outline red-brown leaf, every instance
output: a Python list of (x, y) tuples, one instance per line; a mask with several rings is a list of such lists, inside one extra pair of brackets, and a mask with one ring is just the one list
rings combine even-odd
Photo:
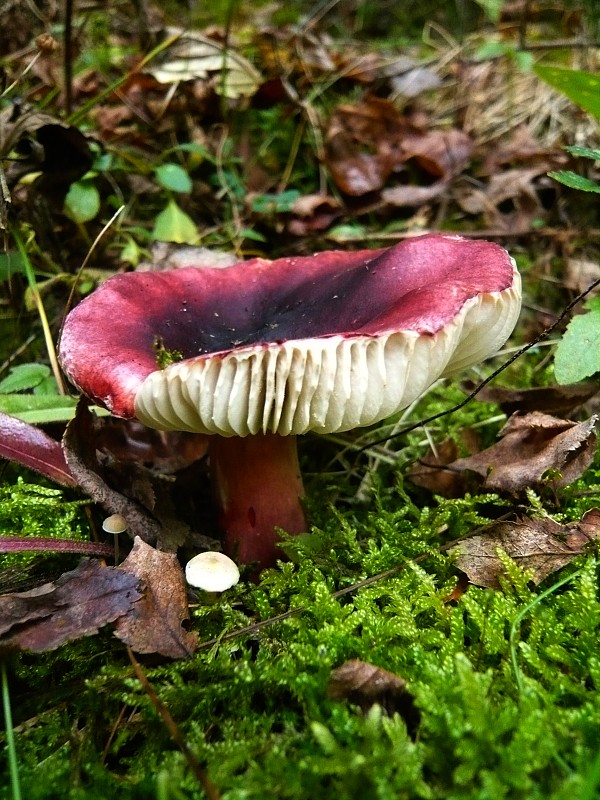
[(52, 650), (69, 641), (96, 633), (99, 628), (127, 613), (139, 596), (139, 581), (136, 577), (110, 567), (103, 567), (98, 561), (83, 560), (76, 569), (61, 576), (56, 582), (48, 583), (29, 591), (0, 596), (0, 651), (19, 650), (42, 652)]
[(25, 422), (0, 412), (0, 457), (16, 462), (43, 475), (64, 486), (75, 486), (76, 482), (71, 473), (64, 456), (60, 444), (49, 436), (43, 431)]

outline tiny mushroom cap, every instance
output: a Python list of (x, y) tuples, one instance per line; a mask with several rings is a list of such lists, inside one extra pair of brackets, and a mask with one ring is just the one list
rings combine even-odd
[(199, 588), (209, 592), (222, 592), (235, 585), (239, 582), (240, 572), (234, 561), (224, 554), (220, 552), (207, 551), (199, 554), (194, 557), (186, 564), (185, 571), (186, 580), (191, 586)]
[(113, 514), (103, 520), (102, 527), (105, 532), (117, 535), (127, 530), (128, 524), (124, 517), (119, 514)]
[(183, 268), (166, 272), (140, 272), (114, 276), (78, 305), (65, 320), (59, 353), (66, 375), (82, 391), (118, 416), (135, 417), (151, 428), (211, 433), (208, 455), (226, 550), (243, 562), (273, 563), (277, 556), (278, 527), (292, 534), (307, 530), (295, 441), (297, 434), (338, 432), (374, 424), (409, 405), (436, 381), (495, 354), (512, 332), (520, 311), (520, 279), (514, 261), (499, 245), (453, 235), (431, 234), (408, 239), (387, 249), (351, 252), (334, 251), (276, 260), (253, 259), (225, 269)]

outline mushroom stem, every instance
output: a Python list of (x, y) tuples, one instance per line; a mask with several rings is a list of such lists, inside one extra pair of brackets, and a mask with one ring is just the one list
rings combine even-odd
[(300, 500), (304, 494), (297, 453), (296, 437), (273, 434), (260, 434), (243, 438), (211, 436), (209, 446), (212, 479), (219, 511), (219, 523), (225, 534), (225, 550), (243, 564), (256, 562), (262, 567), (273, 565), (282, 554), (277, 545), (279, 538), (276, 528), (280, 528), (290, 534), (297, 534), (307, 530), (305, 515)]

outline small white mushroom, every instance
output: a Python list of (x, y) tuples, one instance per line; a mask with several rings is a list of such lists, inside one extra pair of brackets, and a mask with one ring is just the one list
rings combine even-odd
[(238, 583), (240, 576), (239, 570), (234, 561), (221, 552), (206, 551), (192, 558), (186, 565), (185, 574), (187, 582), (192, 586), (202, 589), (208, 592), (222, 592)]
[(128, 527), (127, 522), (123, 516), (119, 514), (113, 514), (103, 520), (102, 528), (105, 532), (117, 535), (126, 531)]

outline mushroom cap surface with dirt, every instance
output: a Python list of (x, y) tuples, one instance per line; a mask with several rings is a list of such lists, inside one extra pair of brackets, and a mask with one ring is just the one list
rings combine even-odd
[[(280, 509), (281, 521), (256, 521), (256, 507), (242, 512), (257, 538), (272, 538), (264, 553), (244, 546), (245, 532), (230, 537), (229, 550), (238, 549), (241, 560), (273, 561), (274, 534), (254, 530), (278, 526), (292, 534), (307, 529), (298, 499), (302, 493), (293, 438), (306, 432), (331, 433), (371, 425), (406, 407), (435, 381), (495, 354), (512, 332), (520, 310), (520, 279), (513, 260), (499, 245), (452, 235), (432, 234), (410, 238), (390, 248), (352, 252), (334, 251), (275, 260), (253, 259), (225, 269), (185, 268), (163, 272), (134, 272), (111, 277), (67, 316), (61, 337), (60, 356), (66, 375), (81, 391), (119, 417), (136, 418), (152, 428), (215, 434), (210, 462), (217, 481), (217, 503), (231, 504), (230, 491), (244, 492), (244, 474), (262, 469), (273, 449), (278, 466), (248, 488), (256, 494), (265, 479), (269, 485), (261, 491), (267, 504), (284, 491), (286, 476), (276, 478), (288, 461), (296, 510), (288, 517)], [(162, 369), (157, 364), (157, 347), (177, 360)], [(221, 516), (226, 532), (232, 526), (225, 511)], [(235, 466), (239, 444), (239, 458), (249, 463)]]

